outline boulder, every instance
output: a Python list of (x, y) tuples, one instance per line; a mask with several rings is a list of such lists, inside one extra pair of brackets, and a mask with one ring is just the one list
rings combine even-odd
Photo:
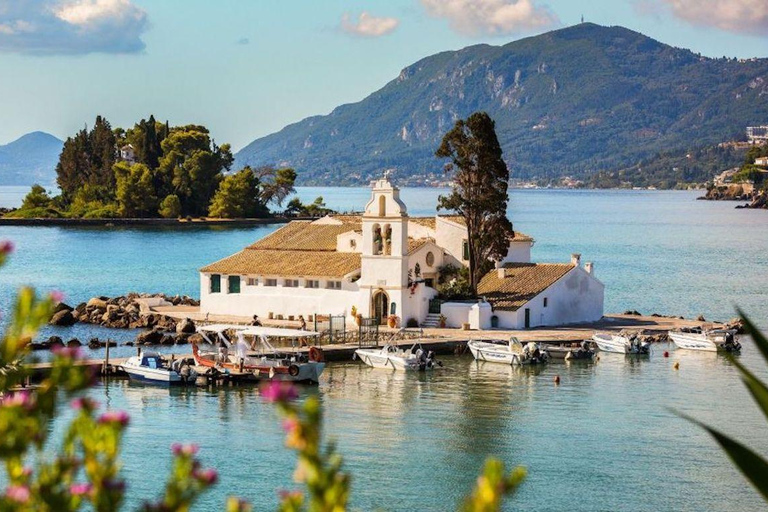
[(63, 340), (61, 337), (57, 336), (52, 336), (45, 342), (49, 346), (57, 346), (55, 345), (63, 346)]
[(706, 320), (704, 316), (703, 315), (699, 315), (696, 319), (697, 321), (702, 322), (706, 322)]
[(201, 344), (205, 343), (205, 340), (201, 334), (197, 333), (191, 335), (187, 338), (187, 342), (193, 344)]
[(162, 315), (157, 319), (156, 327), (168, 332), (172, 332), (176, 331), (176, 320), (170, 317)]
[(77, 320), (73, 315), (71, 310), (64, 309), (54, 314), (51, 318), (49, 322), (51, 325), (62, 326), (70, 326), (77, 322)]
[(175, 336), (170, 334), (165, 334), (162, 338), (160, 342), (161, 345), (169, 346), (174, 345), (176, 340)]
[(106, 310), (107, 306), (107, 300), (110, 300), (106, 297), (93, 297), (87, 302), (87, 306), (104, 310)]
[(136, 344), (141, 345), (153, 345), (157, 344), (161, 342), (164, 336), (162, 332), (157, 330), (153, 330), (145, 331), (138, 334), (136, 340)]
[(177, 335), (175, 344), (176, 343), (178, 345), (182, 345), (190, 343), (189, 342), (190, 334), (182, 333)]
[(628, 310), (623, 312), (624, 315), (641, 316), (643, 316), (638, 311), (634, 310)]
[(82, 346), (82, 342), (78, 339), (77, 338), (73, 338), (66, 342), (67, 347), (78, 347)]
[(185, 334), (192, 334), (196, 332), (196, 327), (194, 323), (191, 319), (187, 318), (176, 324), (176, 332), (180, 334), (184, 333)]
[(65, 303), (61, 302), (58, 302), (54, 308), (54, 314), (66, 310), (71, 311), (75, 308), (73, 308)]
[(91, 349), (97, 349), (101, 347), (101, 343), (99, 339), (97, 338), (91, 338), (88, 343), (88, 347)]

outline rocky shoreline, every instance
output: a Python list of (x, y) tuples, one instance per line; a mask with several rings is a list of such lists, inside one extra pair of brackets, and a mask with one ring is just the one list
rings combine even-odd
[(743, 201), (744, 205), (737, 205), (736, 208), (763, 209), (768, 209), (768, 192), (764, 191), (757, 191), (745, 192), (743, 186), (736, 184), (726, 186), (712, 187), (708, 189), (706, 195), (698, 198), (701, 200), (724, 201)]
[[(138, 334), (135, 341), (125, 343), (126, 346), (143, 345), (180, 345), (192, 342), (202, 342), (203, 338), (196, 331), (196, 327), (193, 321), (189, 319), (180, 320), (151, 311), (151, 305), (174, 305), (199, 306), (199, 300), (186, 296), (168, 296), (164, 294), (148, 294), (128, 293), (130, 294), (112, 298), (103, 296), (95, 297), (74, 307), (59, 302), (48, 324), (56, 326), (67, 327), (79, 323), (98, 325), (103, 327), (119, 329), (146, 329)], [(47, 340), (31, 344), (32, 350), (44, 350), (67, 346), (77, 347), (85, 345), (93, 349), (116, 346), (116, 341), (93, 338), (85, 343), (75, 337), (66, 342), (59, 336), (52, 336)]]

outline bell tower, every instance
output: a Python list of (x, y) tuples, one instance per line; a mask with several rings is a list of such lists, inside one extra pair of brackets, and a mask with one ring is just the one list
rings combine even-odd
[(394, 314), (403, 319), (404, 296), (407, 290), (408, 252), (408, 218), (406, 206), (399, 197), (399, 189), (391, 184), (386, 176), (372, 183), (372, 194), (362, 218), (363, 241), (361, 259), (361, 276), (359, 283), (362, 304), (369, 304), (369, 316), (380, 318), (383, 324), (389, 314)]

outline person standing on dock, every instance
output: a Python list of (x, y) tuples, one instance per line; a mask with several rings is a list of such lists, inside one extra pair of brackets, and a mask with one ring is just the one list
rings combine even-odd
[(262, 324), (260, 320), (259, 319), (258, 315), (253, 315), (253, 319), (251, 323), (252, 326), (262, 326)]

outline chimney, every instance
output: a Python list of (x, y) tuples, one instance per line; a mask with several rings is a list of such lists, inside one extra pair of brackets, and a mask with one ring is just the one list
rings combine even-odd
[(504, 279), (506, 276), (506, 272), (504, 267), (502, 266), (497, 268), (497, 274), (499, 279)]
[(580, 262), (581, 254), (577, 253), (573, 253), (572, 255), (571, 253), (571, 263), (576, 266), (580, 266)]
[(593, 262), (589, 262), (585, 263), (585, 270), (588, 274), (593, 275), (594, 275), (594, 266)]

